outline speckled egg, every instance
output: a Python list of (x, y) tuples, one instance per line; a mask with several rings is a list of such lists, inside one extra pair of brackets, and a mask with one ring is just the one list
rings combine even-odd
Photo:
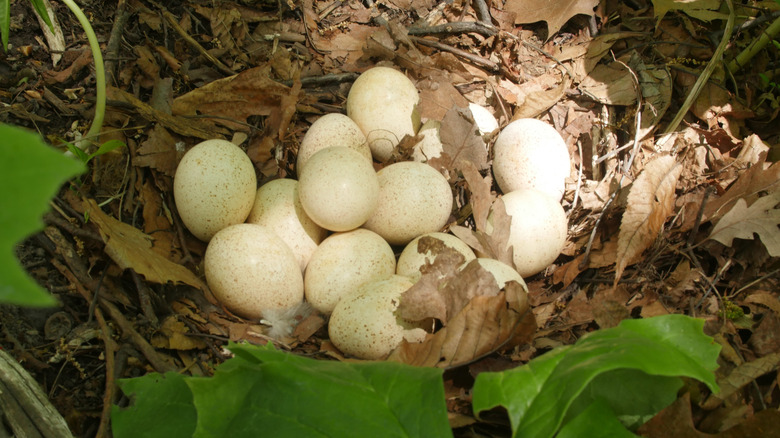
[(216, 298), (230, 311), (245, 318), (254, 319), (260, 318), (266, 310), (286, 309), (301, 303), (303, 299), (303, 279), (299, 263), (288, 246), (271, 230), (263, 226), (255, 224), (236, 224), (223, 229), (216, 233), (209, 243), (204, 258), (204, 267), (207, 284)]
[(372, 160), (372, 155), (365, 136), (358, 125), (346, 115), (338, 113), (331, 113), (318, 118), (307, 131), (302, 140), (298, 151), (296, 169), (299, 176), (305, 164), (312, 155), (321, 149), (339, 146), (353, 149), (364, 155), (369, 162)]
[(203, 241), (208, 241), (220, 230), (230, 225), (241, 223), (245, 221), (253, 205), (257, 183), (254, 167), (251, 161), (241, 148), (225, 140), (214, 139), (202, 142), (192, 148), (184, 155), (177, 168), (174, 179), (174, 196), (176, 207), (185, 226), (194, 236)]
[(332, 312), (338, 301), (345, 295), (355, 290), (364, 283), (387, 278), (395, 273), (396, 261), (392, 248), (376, 233), (363, 229), (358, 229), (347, 232), (334, 234), (325, 239), (314, 252), (307, 267), (304, 278), (306, 300), (316, 309), (326, 314)]
[(303, 272), (312, 254), (320, 243), (327, 235), (327, 230), (319, 226), (305, 213), (298, 197), (298, 181), (290, 179), (277, 179), (264, 184), (257, 190), (254, 204), (246, 222), (265, 226), (273, 231), (288, 245), (299, 262)]
[(524, 278), (535, 274), (543, 270), (554, 262), (566, 244), (568, 223), (564, 210), (556, 199), (542, 192), (532, 189), (524, 189), (510, 192), (502, 196), (506, 211), (511, 218), (510, 234), (508, 245), (513, 246), (513, 262), (518, 273)]
[(418, 242), (423, 237), (430, 237), (435, 238), (443, 242), (446, 247), (456, 250), (464, 256), (465, 262), (475, 259), (476, 255), (468, 245), (454, 235), (438, 232), (433, 232), (422, 235), (415, 238), (406, 246), (399, 256), (397, 263), (396, 272), (399, 275), (404, 275), (410, 277), (413, 281), (417, 281), (421, 276), (420, 268), (427, 263), (432, 263), (438, 254), (434, 254), (430, 251), (423, 253), (418, 252)]
[(331, 231), (346, 231), (354, 229), (362, 225), (374, 211), (378, 203), (379, 185), (377, 175), (371, 163), (360, 152), (344, 147), (331, 147), (320, 150), (310, 157), (299, 178), (299, 198), (304, 210), (311, 219), (320, 226)]
[(539, 190), (560, 201), (565, 189), (565, 179), (570, 176), (571, 167), (568, 149), (561, 135), (550, 125), (540, 120), (527, 118), (515, 120), (502, 129), (494, 145), (493, 173), (498, 185), (504, 193), (527, 188)]
[(328, 330), (331, 342), (344, 353), (363, 359), (376, 360), (384, 358), (405, 339), (411, 342), (419, 342), (425, 339), (425, 331), (419, 328), (406, 327), (394, 314), (400, 303), (401, 295), (414, 284), (408, 277), (395, 275), (387, 279), (364, 284), (356, 291), (344, 297), (336, 306), (329, 321)]
[(374, 67), (362, 73), (354, 82), (349, 92), (346, 104), (348, 116), (355, 121), (365, 135), (374, 158), (379, 161), (385, 161), (390, 158), (393, 150), (405, 135), (414, 135), (420, 127), (420, 118), (416, 108), (419, 102), (418, 91), (412, 82), (400, 71), (387, 67)]
[(416, 162), (399, 162), (390, 165), (377, 172), (379, 183), (379, 199), (376, 209), (364, 224), (364, 228), (374, 231), (393, 245), (404, 245), (420, 235), (441, 230), (447, 222), (453, 205), (453, 197), (449, 184), (444, 176), (427, 164)]

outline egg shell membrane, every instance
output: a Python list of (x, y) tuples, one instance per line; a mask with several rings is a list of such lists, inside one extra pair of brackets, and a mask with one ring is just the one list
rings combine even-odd
[(352, 85), (347, 98), (347, 114), (359, 126), (366, 137), (374, 158), (379, 161), (385, 161), (390, 158), (393, 149), (405, 135), (414, 135), (420, 127), (420, 119), (416, 107), (419, 102), (419, 95), (415, 86), (403, 73), (388, 67), (374, 67), (361, 74)]
[(405, 245), (417, 236), (441, 230), (446, 224), (451, 212), (453, 203), (452, 191), (445, 177), (429, 165), (416, 162), (398, 162), (383, 168), (377, 174), (380, 186), (378, 206), (363, 226), (380, 235), (392, 245)]
[(276, 179), (265, 184), (257, 190), (254, 204), (246, 222), (265, 226), (273, 231), (289, 246), (299, 263), (303, 272), (311, 256), (318, 246), (327, 235), (327, 231), (318, 225), (305, 213), (298, 197), (298, 181), (290, 179)]
[(494, 145), (493, 173), (498, 185), (504, 193), (527, 188), (532, 188), (543, 192), (558, 200), (562, 197), (565, 187), (565, 179), (570, 176), (571, 167), (568, 149), (560, 134), (549, 124), (535, 119), (520, 119), (512, 122), (501, 131)]
[(241, 223), (245, 221), (253, 205), (257, 186), (256, 174), (251, 160), (239, 147), (225, 140), (209, 140), (200, 143), (189, 150), (184, 156), (178, 165), (174, 179), (174, 197), (177, 210), (186, 228), (200, 240), (207, 241), (218, 231), (230, 225)]
[(365, 136), (357, 124), (347, 116), (339, 113), (331, 113), (323, 116), (316, 120), (309, 128), (304, 136), (298, 151), (296, 169), (298, 176), (310, 157), (319, 150), (329, 147), (335, 147), (339, 146), (353, 149), (365, 156), (367, 160), (371, 163), (372, 155)]
[(331, 147), (319, 151), (310, 158), (299, 179), (299, 198), (306, 213), (314, 222), (326, 229), (333, 231), (348, 231), (361, 226), (373, 212), (378, 202), (379, 187), (377, 176), (372, 164), (359, 153), (351, 149), (343, 147)]
[(289, 247), (274, 233), (264, 226), (253, 224), (238, 224), (223, 229), (214, 236), (207, 247), (204, 259), (204, 269), (207, 282), (214, 296), (230, 311), (245, 318), (254, 319), (261, 318), (264, 310), (271, 309), (284, 309), (297, 305), (303, 301), (303, 279), (298, 262)]
[(331, 313), (340, 299), (367, 283), (388, 278), (395, 273), (396, 261), (392, 248), (382, 237), (373, 232), (363, 229), (358, 229), (349, 232), (333, 234), (324, 240), (313, 254), (306, 269), (304, 280), (306, 300), (315, 308), (324, 313)]
[(384, 358), (400, 344), (406, 330), (399, 324), (395, 313), (400, 303), (401, 295), (414, 284), (406, 277), (395, 275), (388, 279), (363, 285), (356, 291), (340, 300), (333, 312), (329, 324), (329, 334), (331, 342), (344, 353), (363, 359), (375, 360)]

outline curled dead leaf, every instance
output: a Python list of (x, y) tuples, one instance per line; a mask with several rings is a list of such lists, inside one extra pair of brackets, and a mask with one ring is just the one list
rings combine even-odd
[(676, 162), (675, 157), (666, 155), (658, 157), (647, 163), (644, 169), (634, 182), (629, 192), (627, 206), (622, 218), (618, 242), (616, 258), (616, 275), (614, 284), (616, 285), (625, 269), (630, 264), (646, 249), (652, 245), (674, 208), (675, 190), (676, 184), (682, 170), (682, 166)]

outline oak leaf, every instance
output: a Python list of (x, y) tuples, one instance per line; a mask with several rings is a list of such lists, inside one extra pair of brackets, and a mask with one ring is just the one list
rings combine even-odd
[(540, 21), (546, 22), (548, 31), (547, 38), (549, 38), (560, 30), (566, 22), (576, 15), (581, 14), (592, 16), (594, 13), (594, 8), (599, 4), (599, 0), (550, 0), (543, 2), (532, 0), (507, 0), (504, 5), (504, 11), (508, 12), (515, 13), (515, 24), (532, 23)]
[(647, 163), (643, 171), (634, 182), (629, 192), (626, 209), (623, 215), (619, 234), (616, 258), (616, 269), (615, 286), (619, 280), (627, 265), (631, 263), (646, 249), (652, 245), (666, 220), (672, 212), (674, 205), (674, 195), (676, 183), (682, 171), (682, 166), (676, 162), (674, 156), (660, 156)]
[(758, 235), (772, 257), (780, 257), (780, 230), (778, 226), (780, 222), (780, 209), (775, 207), (780, 203), (780, 191), (775, 191), (766, 196), (761, 197), (748, 207), (745, 199), (739, 199), (729, 211), (720, 218), (708, 237), (730, 247), (734, 238), (753, 239), (754, 233)]

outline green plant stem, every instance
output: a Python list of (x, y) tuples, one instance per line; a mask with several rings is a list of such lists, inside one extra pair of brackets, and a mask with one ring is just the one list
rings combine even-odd
[(780, 17), (778, 17), (760, 36), (752, 41), (751, 44), (740, 53), (727, 66), (728, 70), (733, 74), (739, 70), (744, 66), (748, 64), (748, 62), (780, 33)]
[(96, 96), (95, 113), (92, 124), (85, 137), (88, 139), (97, 139), (101, 131), (105, 113), (106, 103), (106, 85), (105, 72), (102, 54), (96, 35), (87, 17), (76, 3), (72, 0), (62, 0), (64, 4), (68, 7), (77, 18), (85, 32), (89, 43), (95, 65), (96, 85)]

